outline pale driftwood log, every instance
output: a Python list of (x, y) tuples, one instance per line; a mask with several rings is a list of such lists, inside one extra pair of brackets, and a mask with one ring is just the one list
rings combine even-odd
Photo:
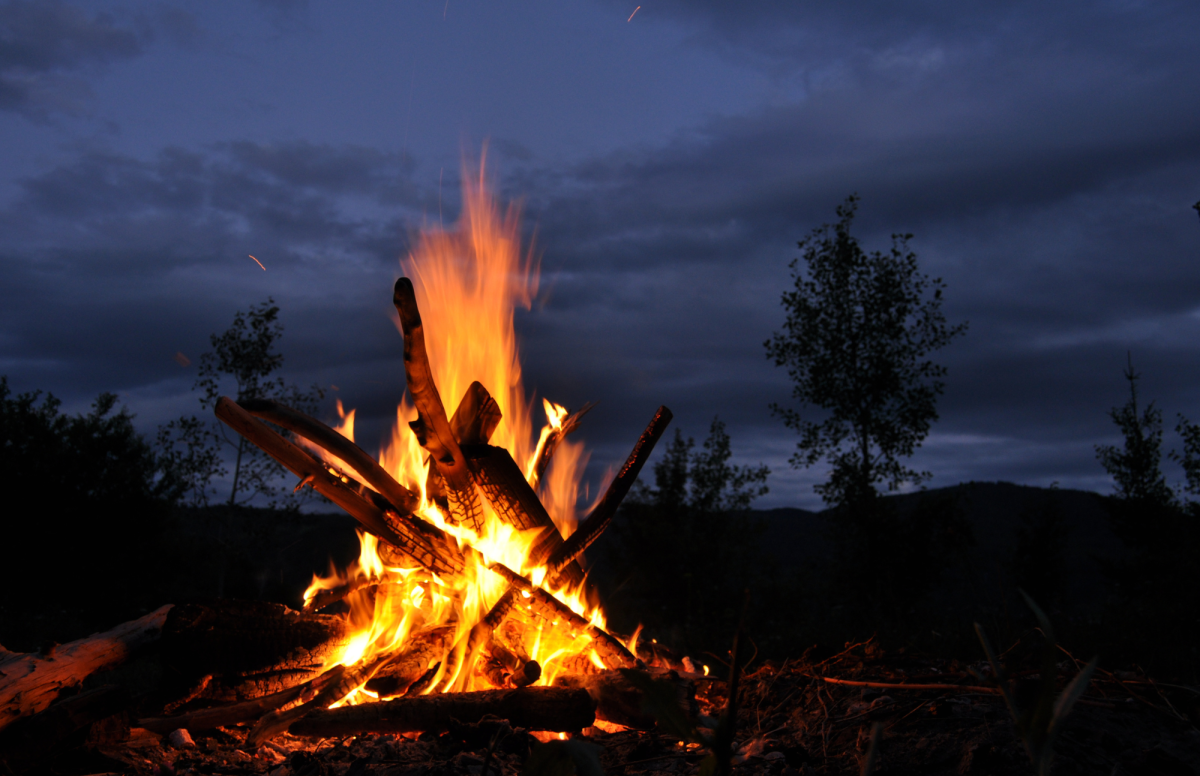
[(555, 585), (560, 576), (591, 544), (595, 542), (612, 521), (621, 502), (628, 493), (658, 440), (673, 417), (671, 412), (666, 406), (660, 406), (628, 457), (625, 463), (609, 486), (601, 500), (563, 545), (549, 555), (546, 563), (551, 586)]
[(428, 358), (421, 319), (412, 282), (403, 276), (395, 283), (393, 299), (403, 329), (404, 339), (403, 356), (408, 388), (418, 411), (418, 420), (411, 424), (421, 445), (431, 453), (433, 465), (444, 482), (449, 520), (457, 524), (464, 523), (478, 534), (482, 531), (484, 516), (466, 461), (451, 428), (443, 403), (434, 380)]
[(220, 397), (216, 406), (217, 417), (301, 479), (301, 484), (309, 484), (357, 520), (367, 531), (376, 535), (410, 558), (415, 563), (439, 574), (452, 575), (462, 572), (461, 558), (454, 557), (447, 549), (454, 543), (438, 531), (445, 540), (439, 544), (431, 543), (429, 526), (414, 518), (381, 508), (367, 496), (351, 488), (349, 477), (332, 475), (324, 463), (284, 438), (241, 408), (237, 403), (227, 397)]
[(239, 406), (251, 414), (297, 434), (322, 448), (343, 462), (358, 475), (359, 479), (379, 493), (400, 513), (411, 514), (419, 507), (421, 497), (400, 484), (371, 456), (353, 442), (325, 424), (294, 409), (269, 399), (254, 399), (240, 402)]
[(312, 712), (290, 726), (289, 734), (307, 737), (334, 737), (367, 733), (392, 733), (446, 730), (452, 722), (474, 723), (489, 715), (508, 720), (513, 727), (558, 732), (577, 731), (592, 725), (595, 719), (593, 702), (586, 690), (554, 687), (527, 687), (522, 689), (427, 695)]
[(47, 708), (63, 689), (77, 686), (89, 675), (117, 665), (127, 660), (136, 649), (158, 639), (171, 606), (166, 605), (134, 621), (125, 623), (107, 631), (56, 647), (51, 655), (7, 653), (0, 665), (0, 730), (19, 718), (37, 713)]
[[(654, 727), (655, 717), (643, 709), (644, 695), (618, 671), (603, 671), (595, 674), (559, 676), (554, 682), (554, 686), (585, 689), (596, 704), (596, 717), (600, 719), (634, 728), (647, 729)], [(686, 715), (695, 716), (698, 710), (696, 706), (694, 684), (672, 671), (652, 671), (648, 674), (659, 680), (669, 680), (676, 691), (676, 697), (680, 710)]]

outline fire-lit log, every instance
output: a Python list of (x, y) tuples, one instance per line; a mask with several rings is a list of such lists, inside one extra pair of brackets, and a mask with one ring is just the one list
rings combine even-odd
[[(521, 530), (541, 528), (543, 532), (537, 544), (556, 551), (563, 543), (561, 534), (533, 489), (507, 450), (492, 446), (463, 447), (474, 480), (498, 516), (507, 523)], [(581, 583), (585, 575), (577, 563), (572, 562), (564, 567), (563, 582), (573, 586)]]
[(325, 464), (278, 434), (248, 413), (226, 396), (217, 401), (216, 416), (290, 471), (347, 512), (366, 529), (410, 557), (413, 562), (439, 574), (461, 573), (462, 567), (445, 549), (450, 543), (435, 545), (428, 540), (428, 530), (414, 518), (385, 510), (349, 486), (349, 477), (337, 477), (328, 470)]
[(555, 687), (527, 687), (521, 689), (428, 695), (311, 712), (290, 726), (288, 733), (298, 736), (327, 738), (368, 733), (437, 732), (446, 730), (454, 722), (472, 724), (489, 715), (509, 721), (513, 727), (558, 732), (573, 732), (594, 724), (594, 703), (586, 690)]
[(487, 445), (491, 437), (502, 418), (502, 414), (495, 400), (481, 383), (474, 381), (468, 388), (450, 421), (451, 432), (460, 446), (473, 445)]
[(431, 453), (433, 465), (444, 482), (449, 516), (452, 522), (466, 524), (477, 533), (482, 532), (484, 518), (481, 504), (464, 457), (452, 430), (429, 363), (421, 319), (412, 282), (403, 276), (395, 283), (393, 300), (403, 329), (404, 339), (403, 356), (408, 388), (418, 411), (418, 420), (411, 424), (422, 446)]
[(382, 697), (390, 697), (402, 694), (424, 675), (430, 667), (442, 661), (452, 643), (455, 629), (452, 625), (431, 628), (411, 634), (405, 642), (404, 647), (377, 671), (373, 679), (367, 682), (366, 688)]
[(306, 692), (311, 692), (314, 680), (272, 694), (244, 702), (196, 710), (173, 716), (165, 717), (143, 718), (138, 720), (137, 726), (163, 735), (181, 728), (191, 731), (213, 729), (259, 719), (266, 714), (296, 701), (303, 701)]
[[(644, 695), (618, 671), (604, 671), (596, 674), (559, 676), (554, 682), (554, 686), (585, 689), (596, 704), (596, 715), (599, 719), (633, 728), (649, 729), (655, 726), (655, 717), (644, 709)], [(683, 715), (694, 717), (698, 711), (693, 683), (671, 671), (650, 671), (653, 677), (659, 679), (669, 679), (676, 691), (676, 700)]]
[(538, 453), (538, 457), (534, 464), (531, 485), (537, 488), (543, 480), (545, 473), (560, 442), (569, 434), (578, 428), (582, 418), (594, 407), (594, 403), (587, 403), (580, 410), (567, 416), (557, 428), (552, 429)]
[(342, 617), (297, 612), (280, 604), (242, 601), (218, 601), (207, 604), (181, 604), (173, 608), (162, 627), (161, 652), (163, 662), (177, 683), (190, 687), (195, 677), (210, 674), (214, 677), (200, 696), (209, 699), (238, 702), (274, 694), (319, 676), (325, 664), (335, 657), (347, 643), (347, 624)]
[(343, 699), (370, 680), (389, 657), (381, 655), (352, 667), (338, 666), (328, 672), (326, 681), (310, 699), (297, 706), (272, 712), (260, 718), (248, 735), (247, 743), (257, 747), (277, 735), (287, 732), (292, 724), (310, 712), (323, 709)]
[(531, 611), (546, 620), (566, 626), (574, 631), (586, 633), (592, 637), (592, 647), (606, 664), (611, 667), (631, 667), (638, 661), (619, 640), (602, 629), (595, 626), (544, 590), (533, 585), (527, 580), (501, 564), (496, 563), (489, 566), (491, 570), (499, 574), (522, 592), (530, 594), (527, 599), (523, 597), (516, 605), (528, 605)]
[(398, 512), (410, 514), (418, 508), (421, 497), (400, 484), (380, 466), (376, 459), (364, 451), (353, 442), (325, 424), (296, 410), (269, 399), (254, 399), (240, 402), (240, 406), (250, 414), (286, 429), (312, 442), (342, 461), (357, 474), (358, 478), (382, 495)]
[(564, 570), (595, 542), (612, 521), (620, 504), (635, 481), (658, 440), (673, 417), (671, 412), (666, 406), (660, 406), (619, 472), (609, 486), (601, 500), (563, 545), (547, 557), (548, 578), (552, 587)]
[(99, 671), (113, 667), (127, 660), (135, 650), (158, 639), (172, 606), (168, 605), (138, 619), (76, 641), (55, 647), (51, 652), (30, 654), (7, 653), (0, 660), (0, 730), (19, 718), (37, 713), (47, 708), (64, 689), (77, 686), (87, 677)]

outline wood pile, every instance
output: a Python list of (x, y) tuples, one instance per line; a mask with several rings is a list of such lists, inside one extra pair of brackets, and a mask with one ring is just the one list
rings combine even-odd
[[(222, 601), (165, 607), (141, 619), (43, 655), (0, 654), (0, 735), (50, 738), (69, 728), (72, 736), (112, 716), (113, 690), (84, 692), (56, 711), (71, 722), (41, 730), (28, 723), (5, 732), (14, 721), (43, 714), (62, 691), (86, 686), (87, 677), (113, 668), (153, 641), (160, 674), (153, 695), (161, 701), (157, 715), (123, 719), (124, 728), (159, 735), (251, 724), (246, 741), (260, 746), (283, 734), (321, 738), (365, 733), (440, 732), (451, 726), (496, 718), (518, 728), (565, 733), (592, 727), (597, 719), (628, 726), (653, 724), (640, 710), (637, 691), (623, 685), (617, 669), (635, 667), (669, 671), (677, 667), (658, 650), (635, 656), (625, 642), (572, 610), (551, 591), (587, 587), (579, 559), (609, 525), (672, 415), (660, 406), (601, 499), (567, 540), (560, 534), (529, 481), (506, 450), (488, 443), (502, 417), (495, 401), (478, 381), (472, 384), (451, 416), (434, 382), (412, 283), (404, 277), (395, 284), (394, 301), (404, 332), (404, 370), (418, 417), (409, 425), (428, 455), (427, 493), (446, 525), (481, 533), (488, 513), (520, 531), (541, 530), (519, 568), (483, 556), (474, 546), (419, 515), (420, 496), (399, 483), (375, 459), (329, 426), (275, 401), (219, 399), (216, 416), (299, 478), (352, 516), (379, 541), (379, 554), (390, 563), (445, 579), (479, 567), (499, 575), (507, 589), (475, 622), (443, 624), (410, 634), (400, 649), (346, 665), (335, 664), (349, 637), (345, 618), (317, 611), (380, 581), (361, 578), (317, 594), (300, 613), (278, 604)], [(555, 686), (533, 686), (543, 675), (512, 634), (518, 617), (538, 621), (589, 644)], [(535, 483), (543, 474), (560, 439), (577, 425), (585, 409), (567, 418), (542, 447), (533, 467)], [(466, 662), (495, 690), (461, 693), (438, 677), (455, 677)], [(361, 687), (389, 700), (338, 706)], [(681, 701), (686, 710), (690, 686), (685, 680)], [(544, 567), (537, 584), (528, 573)]]

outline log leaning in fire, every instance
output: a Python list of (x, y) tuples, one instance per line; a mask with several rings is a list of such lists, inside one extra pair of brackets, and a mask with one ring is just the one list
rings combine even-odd
[(312, 712), (290, 726), (289, 734), (307, 737), (335, 737), (368, 733), (392, 733), (446, 730), (454, 722), (473, 724), (488, 715), (508, 720), (513, 727), (558, 732), (573, 732), (594, 724), (594, 702), (585, 690), (554, 687), (527, 687), (521, 689), (428, 695)]
[(462, 452), (454, 436), (441, 398), (433, 378), (425, 343), (422, 322), (411, 280), (402, 277), (395, 283), (393, 300), (400, 319), (404, 335), (403, 358), (408, 388), (418, 411), (418, 419), (413, 427), (421, 444), (431, 453), (433, 464), (445, 485), (449, 516), (452, 522), (465, 523), (478, 534), (482, 532), (484, 518), (482, 508)]
[(559, 427), (551, 430), (538, 452), (533, 469), (532, 486), (537, 488), (543, 480), (545, 473), (560, 442), (568, 435), (579, 427), (582, 417), (588, 413), (596, 404), (589, 402), (576, 412), (568, 415), (562, 422)]
[(387, 511), (351, 487), (349, 477), (332, 475), (325, 464), (281, 436), (245, 411), (228, 397), (222, 397), (216, 404), (216, 416), (286, 468), (351, 515), (367, 530), (392, 545), (419, 565), (440, 574), (450, 575), (462, 572), (461, 559), (454, 558), (445, 549), (451, 542), (436, 546), (429, 541), (427, 528), (410, 516)]
[(420, 497), (400, 484), (380, 466), (376, 459), (364, 451), (353, 442), (325, 424), (296, 410), (269, 399), (255, 399), (239, 402), (240, 406), (250, 414), (286, 429), (314, 443), (345, 463), (347, 467), (355, 472), (360, 480), (376, 490), (399, 512), (411, 514), (419, 507)]
[(158, 639), (171, 606), (167, 605), (134, 621), (125, 623), (107, 631), (56, 647), (51, 654), (24, 654), (7, 652), (0, 663), (0, 730), (19, 718), (37, 713), (47, 708), (64, 689), (76, 686), (93, 673), (118, 665), (128, 659), (136, 649)]
[(469, 445), (487, 445), (491, 437), (503, 417), (494, 399), (481, 383), (474, 381), (468, 388), (450, 421), (451, 432), (460, 446)]
[(591, 624), (587, 619), (576, 613), (552, 595), (541, 588), (533, 585), (527, 580), (501, 564), (495, 563), (490, 565), (489, 569), (502, 576), (522, 593), (526, 593), (529, 597), (517, 601), (516, 605), (527, 604), (534, 613), (546, 620), (564, 623), (574, 630), (588, 634), (593, 638), (592, 647), (607, 666), (614, 667), (630, 667), (636, 664), (637, 660), (623, 644), (613, 636), (602, 629)]
[(560, 574), (591, 545), (595, 542), (612, 521), (620, 504), (632, 486), (658, 440), (673, 417), (671, 412), (666, 406), (660, 406), (619, 472), (609, 486), (601, 500), (570, 537), (545, 561), (548, 568), (547, 576), (552, 587)]

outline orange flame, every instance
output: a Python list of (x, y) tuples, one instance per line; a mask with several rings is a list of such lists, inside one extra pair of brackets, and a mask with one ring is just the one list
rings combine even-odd
[[(413, 281), (434, 379), (450, 416), (472, 381), (479, 380), (495, 400), (503, 416), (489, 443), (506, 449), (531, 482), (537, 458), (552, 433), (561, 429), (568, 410), (544, 399), (548, 423), (534, 442), (531, 402), (523, 386), (514, 321), (515, 307), (529, 308), (538, 290), (538, 264), (532, 253), (521, 251), (519, 211), (511, 206), (503, 215), (488, 191), (482, 171), (476, 180), (464, 176), (464, 210), (460, 221), (453, 229), (426, 229), (419, 234), (412, 252), (402, 263), (403, 272)], [(467, 634), (507, 589), (507, 582), (484, 567), (469, 568), (454, 579), (443, 579), (426, 571), (387, 564), (374, 536), (360, 533), (361, 557), (346, 572), (314, 580), (305, 596), (307, 602), (323, 590), (362, 583), (347, 599), (352, 637), (335, 663), (349, 665), (403, 649), (413, 634), (453, 625), (453, 643), (464, 649)], [(521, 568), (538, 531), (518, 531), (496, 517), (484, 499), (485, 522), (482, 536), (447, 522), (425, 494), (429, 457), (407, 425), (418, 414), (406, 397), (398, 406), (395, 427), (380, 454), (380, 464), (398, 481), (422, 496), (418, 515), (474, 547), (488, 560), (501, 562), (542, 584), (547, 570)], [(550, 683), (569, 661), (584, 661), (603, 667), (586, 633), (569, 633), (533, 615), (526, 594), (497, 636), (519, 656), (542, 664), (541, 684)], [(588, 457), (581, 443), (559, 440), (539, 494), (560, 533), (574, 531), (580, 479)], [(490, 686), (479, 670), (483, 657), (460, 654), (446, 660), (424, 692), (434, 688), (481, 689)], [(595, 626), (604, 627), (604, 613), (584, 601), (580, 591), (549, 591)], [(353, 441), (355, 410), (344, 411), (339, 400), (340, 432)], [(372, 699), (364, 690), (345, 701), (353, 703)], [(455, 666), (455, 674), (444, 677), (447, 662)], [(323, 458), (336, 467), (341, 464), (326, 453)]]

